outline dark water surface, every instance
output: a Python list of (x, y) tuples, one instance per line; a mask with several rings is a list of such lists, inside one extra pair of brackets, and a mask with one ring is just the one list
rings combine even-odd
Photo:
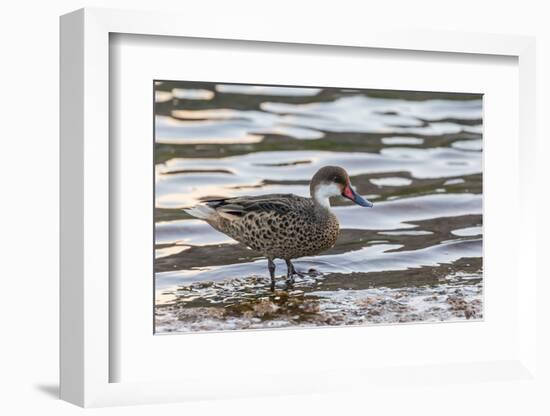
[[(321, 88), (293, 88), (164, 81), (155, 83), (156, 188), (155, 239), (156, 332), (170, 332), (427, 321), (441, 321), (482, 318), (482, 103), (481, 95)], [(203, 222), (191, 217), (181, 210), (212, 197), (285, 193), (309, 196), (309, 179), (323, 165), (340, 165), (349, 172), (353, 186), (375, 204), (371, 210), (337, 199), (331, 201), (342, 228), (337, 244), (322, 255), (295, 260), (297, 270), (307, 272), (290, 292), (284, 289), (285, 262), (276, 262), (280, 284), (274, 294), (269, 291), (267, 260)]]

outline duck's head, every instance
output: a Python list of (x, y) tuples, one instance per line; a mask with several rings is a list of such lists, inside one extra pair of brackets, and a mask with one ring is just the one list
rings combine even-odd
[(348, 199), (361, 206), (366, 207), (372, 207), (373, 204), (358, 194), (352, 187), (349, 176), (343, 168), (336, 166), (325, 166), (318, 170), (311, 180), (310, 187), (310, 193), (312, 198), (318, 203), (325, 207), (330, 207), (329, 198), (335, 196), (341, 196)]

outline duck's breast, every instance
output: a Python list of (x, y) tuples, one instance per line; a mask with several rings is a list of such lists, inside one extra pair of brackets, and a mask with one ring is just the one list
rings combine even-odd
[(264, 211), (260, 210), (250, 212), (237, 219), (231, 220), (222, 220), (222, 228), (225, 233), (268, 257), (289, 259), (317, 254), (331, 247), (335, 244), (339, 231), (338, 221), (334, 215), (329, 212), (319, 215), (311, 202), (306, 203), (302, 202), (286, 212), (271, 210)]

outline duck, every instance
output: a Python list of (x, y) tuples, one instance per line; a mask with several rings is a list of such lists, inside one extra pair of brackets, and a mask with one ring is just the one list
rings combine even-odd
[(195, 206), (183, 209), (191, 216), (207, 222), (210, 226), (267, 258), (271, 292), (275, 290), (275, 259), (283, 259), (287, 265), (286, 288), (291, 288), (295, 281), (294, 276), (305, 276), (294, 268), (292, 260), (306, 256), (314, 256), (334, 246), (339, 234), (339, 223), (335, 214), (331, 211), (330, 197), (343, 197), (362, 207), (373, 207), (372, 203), (357, 193), (351, 184), (350, 178), (346, 170), (338, 166), (323, 166), (313, 176), (309, 184), (310, 198), (289, 194), (271, 194), (206, 200)]

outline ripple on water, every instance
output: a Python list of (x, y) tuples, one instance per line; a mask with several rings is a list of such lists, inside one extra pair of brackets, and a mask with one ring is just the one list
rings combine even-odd
[(457, 141), (453, 143), (452, 142), (452, 147), (463, 150), (468, 150), (481, 151), (482, 149), (482, 140), (465, 140), (461, 141)]
[(223, 93), (254, 95), (281, 96), (315, 96), (322, 90), (319, 88), (300, 88), (290, 87), (268, 86), (247, 85), (237, 84), (216, 84), (216, 90)]
[[(378, 154), (363, 153), (315, 151), (273, 152), (259, 152), (222, 158), (199, 158), (187, 159), (179, 158), (170, 160), (157, 169), (157, 203), (159, 207), (182, 207), (199, 202), (201, 195), (222, 195), (228, 197), (237, 195), (232, 191), (236, 185), (241, 186), (257, 187), (266, 181), (301, 181), (306, 189), (313, 174), (321, 167), (327, 165), (345, 166), (351, 176), (375, 174), (384, 174), (388, 176), (370, 180), (374, 183), (385, 184), (400, 182), (397, 186), (410, 185), (410, 179), (392, 176), (391, 172), (406, 172), (413, 178), (423, 179), (465, 176), (481, 172), (481, 159), (477, 157), (469, 157), (459, 150), (439, 148), (430, 149), (386, 148)], [(260, 186), (256, 191), (257, 195), (269, 193)], [(230, 177), (222, 172), (229, 167), (234, 176)], [(192, 175), (192, 170), (204, 170), (209, 172)], [(193, 202), (191, 195), (196, 195)], [(177, 204), (178, 197), (182, 203)]]
[(370, 182), (378, 186), (406, 186), (411, 184), (412, 180), (411, 179), (396, 177), (384, 177), (386, 178), (371, 179)]
[(165, 102), (170, 101), (173, 97), (171, 93), (167, 91), (161, 91), (157, 90), (156, 92), (155, 90), (155, 102), (157, 103), (161, 103)]
[(464, 130), (455, 123), (439, 121), (449, 118), (465, 120), (478, 120), (481, 116), (481, 100), (445, 101), (440, 100), (412, 101), (397, 99), (374, 98), (362, 95), (355, 95), (341, 98), (327, 102), (316, 102), (304, 104), (296, 104), (276, 102), (263, 102), (260, 108), (271, 113), (307, 116), (299, 119), (303, 125), (329, 131), (338, 131), (380, 133), (406, 133), (429, 134), (455, 133)]
[(213, 91), (204, 89), (192, 89), (176, 88), (172, 90), (172, 95), (176, 98), (180, 99), (199, 100), (210, 100), (214, 97), (215, 93)]
[(477, 236), (482, 234), (482, 227), (467, 227), (469, 228), (464, 228), (451, 231), (453, 235), (460, 236)]
[(157, 259), (169, 256), (176, 254), (179, 254), (189, 249), (191, 247), (189, 246), (181, 246), (177, 245), (175, 246), (171, 246), (163, 248), (159, 248), (155, 249), (155, 259)]
[(410, 198), (406, 198), (377, 203), (375, 207), (366, 212), (363, 207), (356, 206), (336, 207), (333, 211), (337, 214), (341, 228), (379, 230), (394, 230), (415, 227), (412, 222), (434, 218), (456, 217), (461, 215), (482, 214), (482, 197), (478, 194), (436, 194)]
[[(450, 263), (463, 257), (475, 257), (481, 248), (481, 239), (465, 241), (450, 241), (434, 246), (419, 250), (409, 251), (393, 251), (400, 248), (400, 245), (380, 244), (365, 247), (361, 249), (340, 254), (301, 258), (296, 263), (297, 270), (306, 270), (313, 269), (322, 274), (335, 273), (344, 274), (404, 270), (411, 268), (423, 266), (436, 266), (443, 263)], [(260, 259), (252, 262), (208, 267), (189, 270), (180, 270), (156, 273), (156, 280), (157, 288), (168, 288), (180, 284), (188, 284), (193, 282), (218, 281), (238, 278), (244, 276), (267, 276), (267, 260)], [(283, 261), (275, 261), (277, 270), (287, 272)]]
[[(333, 101), (324, 101), (301, 104), (278, 102), (262, 102), (259, 107), (261, 111), (252, 108), (248, 110), (224, 108), (213, 108), (196, 110), (177, 108), (170, 114), (179, 119), (160, 115), (156, 117), (156, 140), (160, 143), (184, 144), (199, 143), (255, 143), (262, 140), (263, 134), (277, 134), (305, 140), (319, 139), (324, 137), (324, 132), (387, 133), (416, 134), (434, 136), (445, 134), (470, 133), (481, 133), (481, 126), (460, 123), (453, 120), (464, 120), (469, 123), (481, 117), (481, 100), (445, 101), (441, 100), (411, 101), (399, 99), (383, 99), (357, 95), (337, 98)], [(238, 85), (216, 85), (216, 91), (225, 93), (280, 96), (313, 97), (319, 93), (321, 89)], [(166, 91), (158, 91), (159, 102), (169, 101), (169, 95), (190, 100), (213, 100), (214, 92), (206, 89), (174, 88), (171, 93)]]
[(381, 139), (382, 143), (388, 145), (416, 145), (423, 144), (424, 140), (425, 139), (414, 137), (408, 137), (396, 136), (394, 137), (385, 137)]

